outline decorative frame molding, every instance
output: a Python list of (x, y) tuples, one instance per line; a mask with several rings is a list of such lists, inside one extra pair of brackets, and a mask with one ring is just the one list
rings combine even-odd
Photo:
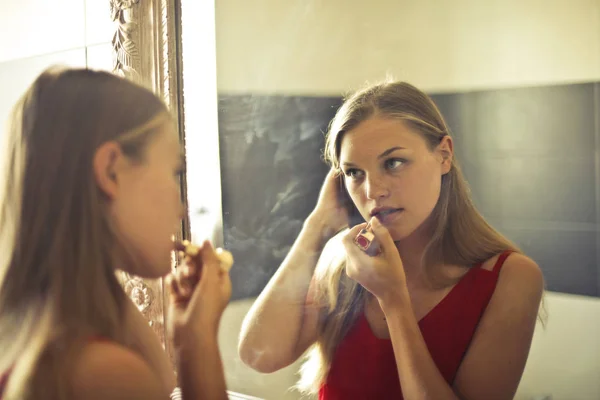
[[(135, 82), (148, 88), (161, 97), (171, 112), (178, 131), (183, 148), (185, 148), (183, 110), (181, 47), (181, 9), (180, 0), (109, 0), (111, 18), (115, 25), (115, 32), (112, 39), (113, 55), (113, 73)], [(123, 273), (122, 284), (126, 292), (137, 306), (159, 337), (169, 356), (174, 359), (165, 322), (168, 304), (166, 291), (162, 280), (146, 280)], [(190, 233), (189, 217), (186, 216), (177, 235), (178, 239), (189, 239)], [(184, 174), (181, 185), (183, 203), (187, 205), (186, 178)], [(173, 256), (172, 267), (177, 268), (177, 259)]]

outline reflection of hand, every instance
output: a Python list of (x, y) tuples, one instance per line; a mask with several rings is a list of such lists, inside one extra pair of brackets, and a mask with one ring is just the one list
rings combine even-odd
[(377, 255), (369, 255), (358, 247), (354, 240), (360, 231), (368, 225), (364, 223), (354, 227), (343, 237), (343, 243), (346, 250), (346, 272), (349, 277), (359, 283), (375, 296), (381, 302), (387, 302), (406, 288), (405, 274), (402, 262), (396, 246), (387, 229), (374, 217), (371, 221), (371, 230), (375, 237), (373, 245), (379, 245), (379, 251)]
[(175, 274), (168, 275), (167, 280), (171, 290), (171, 294), (169, 322), (177, 345), (182, 336), (186, 337), (207, 334), (216, 335), (222, 314), (231, 296), (231, 284), (229, 273), (221, 267), (221, 262), (209, 241), (205, 241), (196, 256), (186, 256), (184, 265), (179, 266)]
[(331, 236), (348, 226), (348, 212), (340, 197), (341, 190), (345, 190), (341, 185), (340, 178), (340, 174), (332, 168), (327, 175), (321, 188), (317, 204), (311, 215), (311, 218), (323, 225), (326, 230), (330, 232)]

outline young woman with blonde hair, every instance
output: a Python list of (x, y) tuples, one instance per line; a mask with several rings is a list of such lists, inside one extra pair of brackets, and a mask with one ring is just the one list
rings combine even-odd
[[(539, 267), (485, 221), (471, 201), (468, 187), (454, 156), (454, 140), (434, 101), (414, 86), (399, 81), (370, 86), (348, 97), (332, 121), (326, 138), (325, 157), (331, 166), (316, 205), (288, 255), (245, 318), (239, 345), (241, 359), (259, 372), (273, 372), (291, 364), (310, 348), (298, 387), (306, 392), (318, 394), (320, 399), (509, 399), (514, 397), (526, 362), (543, 293), (543, 278)], [(378, 251), (368, 252), (358, 247), (367, 238)]]
[[(183, 164), (178, 136), (165, 105), (150, 91), (108, 73), (76, 69), (50, 69), (41, 74), (15, 106), (8, 131), (4, 135), (0, 214), (0, 395), (3, 400), (31, 399), (167, 399), (177, 384), (174, 372), (156, 336), (120, 286), (116, 276), (116, 269), (150, 279), (169, 275), (173, 247), (172, 236), (177, 230), (184, 212), (181, 201), (179, 182)], [(173, 291), (170, 312), (170, 328), (174, 334), (180, 385), (186, 399), (227, 399), (217, 340), (218, 323), (232, 291), (228, 274), (220, 270), (217, 258), (209, 243), (204, 243), (200, 254), (190, 264), (188, 272), (193, 274), (202, 262), (201, 279), (194, 288), (180, 275), (171, 280)]]

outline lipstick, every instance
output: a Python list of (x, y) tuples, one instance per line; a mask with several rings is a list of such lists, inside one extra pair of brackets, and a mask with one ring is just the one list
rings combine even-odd
[[(215, 252), (217, 256), (220, 261), (220, 265), (221, 269), (225, 272), (229, 272), (234, 262), (234, 258), (230, 252), (224, 249), (220, 248), (216, 248)], [(193, 244), (187, 240), (183, 240), (181, 243), (180, 249), (188, 256), (192, 258), (196, 257), (200, 251), (200, 247)]]
[(370, 221), (357, 235), (354, 239), (354, 243), (362, 250), (367, 254), (371, 256), (376, 256), (380, 254), (381, 250), (380, 246), (375, 238), (375, 236), (372, 231)]
[(367, 251), (373, 241), (375, 237), (373, 233), (369, 230), (371, 226), (369, 222), (366, 227), (362, 229), (354, 239), (355, 244), (364, 251)]

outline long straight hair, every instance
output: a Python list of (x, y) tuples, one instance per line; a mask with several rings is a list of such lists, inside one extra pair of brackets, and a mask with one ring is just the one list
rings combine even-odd
[[(453, 158), (450, 171), (442, 177), (440, 196), (432, 213), (433, 232), (422, 257), (422, 264), (426, 267), (446, 264), (472, 266), (484, 261), (506, 250), (520, 251), (515, 245), (489, 225), (473, 204), (468, 185), (455, 158)], [(430, 97), (415, 87), (405, 82), (384, 82), (366, 88), (355, 93), (346, 100), (337, 112), (327, 132), (324, 156), (332, 168), (340, 171), (340, 146), (345, 133), (352, 130), (362, 122), (373, 117), (401, 120), (424, 138), (430, 150), (434, 150), (444, 136), (450, 135), (450, 131), (441, 113)], [(317, 303), (323, 307), (324, 321), (316, 343), (309, 351), (307, 360), (301, 370), (301, 378), (296, 388), (306, 393), (316, 393), (325, 382), (335, 352), (340, 342), (352, 327), (364, 309), (367, 292), (363, 287), (348, 277), (345, 272), (345, 257), (334, 257), (328, 262), (316, 268), (315, 275)], [(338, 245), (338, 251), (343, 252), (343, 248)]]
[(159, 119), (168, 120), (168, 112), (163, 103), (150, 91), (108, 73), (79, 69), (63, 69), (53, 68), (42, 73), (15, 105), (4, 138), (0, 194), (0, 373), (11, 371), (4, 395), (4, 399), (66, 399), (70, 398), (68, 377), (78, 351), (91, 336), (101, 336), (127, 346), (129, 338), (123, 324), (126, 296), (116, 277), (113, 255), (120, 243), (108, 217), (106, 198), (96, 184), (92, 165), (95, 151), (103, 143), (116, 140), (130, 159), (142, 162), (146, 145), (156, 133)]

